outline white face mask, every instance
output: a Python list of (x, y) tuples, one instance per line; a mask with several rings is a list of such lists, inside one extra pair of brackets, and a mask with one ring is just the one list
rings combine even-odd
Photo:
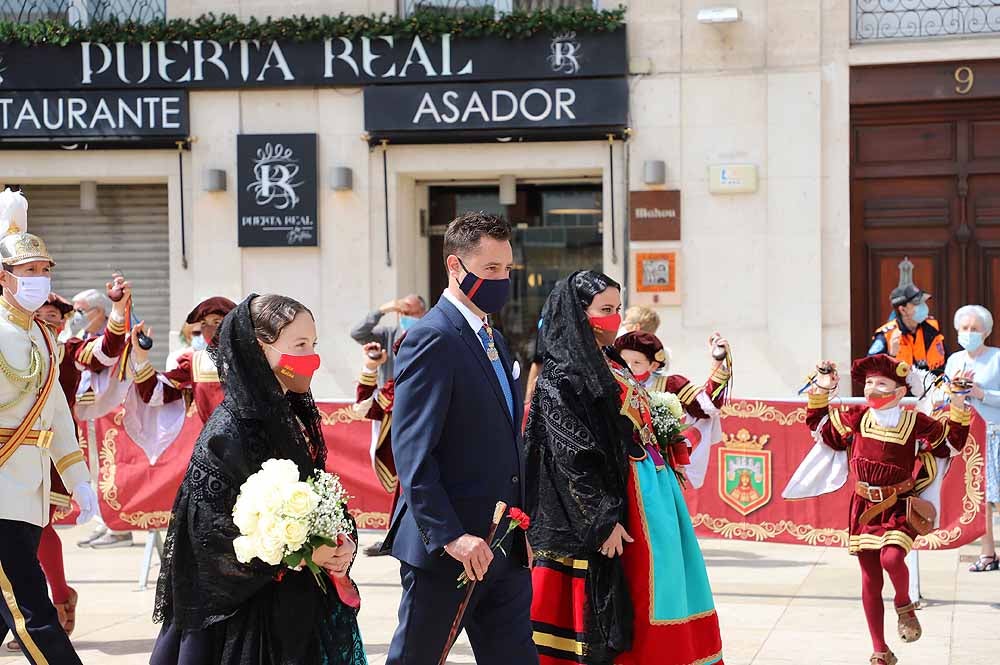
[(197, 335), (192, 338), (190, 346), (194, 351), (199, 351), (207, 349), (208, 345), (203, 335)]
[(47, 276), (24, 277), (14, 276), (18, 284), (16, 293), (12, 294), (17, 303), (24, 309), (30, 312), (34, 312), (47, 302), (51, 289), (51, 279)]

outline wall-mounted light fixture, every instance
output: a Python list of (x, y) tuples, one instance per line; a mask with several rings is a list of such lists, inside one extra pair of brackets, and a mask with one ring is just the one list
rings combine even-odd
[(516, 177), (513, 175), (501, 175), (499, 179), (499, 203), (502, 205), (515, 205), (517, 201), (516, 190)]
[(205, 169), (202, 187), (203, 191), (208, 192), (222, 192), (227, 190), (227, 175), (225, 170), (219, 169)]
[(742, 20), (742, 11), (737, 7), (731, 7), (724, 6), (720, 7), (712, 7), (699, 9), (697, 15), (698, 23), (707, 24), (734, 23)]
[(648, 185), (662, 185), (666, 183), (666, 165), (664, 160), (646, 160), (643, 164), (643, 182)]
[(353, 189), (353, 173), (350, 167), (337, 166), (330, 169), (330, 187), (335, 191), (349, 191)]
[(80, 184), (80, 209), (83, 211), (93, 211), (97, 209), (97, 183), (94, 181), (82, 181)]

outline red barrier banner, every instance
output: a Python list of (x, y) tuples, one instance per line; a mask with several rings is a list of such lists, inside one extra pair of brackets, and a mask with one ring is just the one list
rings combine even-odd
[[(193, 410), (189, 411), (185, 424), (179, 436), (152, 465), (144, 451), (129, 438), (122, 424), (123, 410), (119, 409), (95, 422), (99, 464), (97, 491), (102, 517), (109, 528), (117, 531), (165, 529), (169, 520), (175, 496), (186, 471), (194, 444), (201, 430), (201, 421)], [(361, 529), (387, 529), (389, 520), (388, 512), (392, 497), (383, 490), (372, 469), (369, 454), (372, 423), (355, 417), (349, 403), (325, 403), (319, 405), (323, 422), (323, 431), (328, 449), (327, 470), (338, 475), (351, 498), (350, 504), (351, 512)], [(70, 523), (76, 514), (75, 508), (72, 513), (55, 516), (58, 523)]]
[[(781, 498), (781, 492), (815, 443), (805, 422), (806, 410), (802, 402), (734, 400), (723, 408), (724, 439), (712, 451), (704, 485), (699, 490), (687, 489), (685, 496), (697, 535), (704, 537), (846, 547), (849, 503), (854, 482), (852, 477), (839, 491), (816, 498), (790, 501)], [(960, 547), (982, 537), (985, 527), (982, 512), (984, 508), (983, 445), (985, 438), (985, 423), (977, 416), (973, 421), (968, 442), (959, 456), (953, 457), (942, 487), (940, 528), (915, 541), (917, 549), (948, 549)]]
[[(699, 489), (687, 488), (685, 495), (697, 535), (704, 537), (846, 547), (851, 480), (839, 491), (813, 499), (790, 501), (781, 499), (781, 492), (815, 442), (805, 423), (805, 406), (800, 402), (734, 400), (723, 409), (724, 440), (713, 447), (704, 485)], [(104, 520), (112, 530), (165, 529), (177, 489), (185, 473), (201, 423), (192, 411), (179, 437), (153, 465), (142, 450), (126, 435), (120, 409), (96, 422), (99, 469), (98, 495)], [(360, 529), (386, 529), (391, 498), (378, 482), (370, 463), (371, 422), (356, 417), (349, 403), (322, 403), (320, 408), (328, 451), (328, 470), (339, 475), (351, 498), (350, 507)], [(960, 456), (954, 457), (943, 483), (940, 528), (916, 541), (918, 549), (952, 549), (977, 540), (984, 533), (983, 420), (974, 418), (969, 440)]]

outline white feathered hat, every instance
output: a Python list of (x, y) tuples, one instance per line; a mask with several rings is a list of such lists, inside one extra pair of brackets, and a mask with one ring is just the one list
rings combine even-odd
[(15, 266), (34, 261), (45, 260), (55, 265), (42, 239), (27, 232), (27, 214), (28, 202), (22, 193), (6, 188), (0, 195), (0, 259), (4, 265)]

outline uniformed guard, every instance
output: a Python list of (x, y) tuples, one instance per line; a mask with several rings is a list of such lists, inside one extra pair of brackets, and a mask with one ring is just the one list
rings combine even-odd
[(932, 296), (915, 285), (913, 279), (914, 264), (906, 257), (899, 265), (900, 279), (899, 284), (889, 295), (894, 312), (890, 320), (875, 331), (867, 355), (887, 354), (912, 366), (937, 372), (943, 371), (947, 358), (947, 353), (939, 322), (930, 315), (927, 302)]
[(48, 596), (45, 578), (36, 555), (42, 530), (49, 520), (50, 464), (54, 465), (81, 509), (80, 524), (92, 518), (97, 509), (97, 500), (76, 434), (76, 428), (66, 398), (59, 385), (56, 339), (33, 315), (47, 301), (50, 291), (50, 271), (55, 264), (41, 239), (26, 232), (27, 202), (21, 193), (5, 190), (0, 196), (0, 287), (0, 482), (0, 614), (4, 620), (3, 634), (12, 629), (30, 663), (68, 665), (81, 663), (59, 621), (58, 614)]

